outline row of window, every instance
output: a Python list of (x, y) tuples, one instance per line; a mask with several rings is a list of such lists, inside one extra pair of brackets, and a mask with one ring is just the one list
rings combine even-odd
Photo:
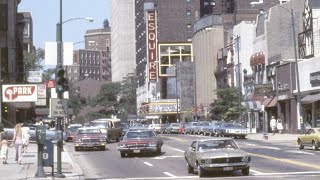
[(82, 68), (81, 73), (87, 74), (85, 73), (95, 74), (99, 74), (100, 72), (100, 70), (98, 69), (83, 69)]
[(95, 65), (95, 64), (99, 65), (100, 63), (100, 61), (98, 60), (85, 60), (81, 59), (81, 64), (91, 64)]

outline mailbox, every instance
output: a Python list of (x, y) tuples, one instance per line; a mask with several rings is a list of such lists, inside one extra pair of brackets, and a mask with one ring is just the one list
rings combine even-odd
[(36, 126), (36, 140), (37, 144), (44, 144), (46, 139), (46, 126), (40, 125), (38, 126)]
[(54, 148), (53, 143), (49, 140), (45, 140), (43, 147), (42, 158), (43, 158), (42, 165), (45, 167), (52, 167), (52, 174), (53, 176), (54, 166)]

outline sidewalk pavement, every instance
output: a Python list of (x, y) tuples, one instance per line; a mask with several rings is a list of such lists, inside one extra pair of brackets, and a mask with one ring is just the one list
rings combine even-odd
[[(10, 146), (9, 151), (9, 155), (8, 164), (3, 164), (1, 159), (0, 167), (1, 175), (0, 179), (5, 178), (6, 180), (37, 179), (56, 179), (52, 175), (52, 167), (43, 167), (47, 177), (42, 178), (36, 178), (35, 175), (37, 171), (38, 165), (38, 157), (37, 150), (38, 152), (37, 144), (33, 143), (30, 143), (27, 152), (23, 154), (23, 159), (21, 165), (17, 164), (15, 160), (15, 148)], [(83, 172), (77, 164), (73, 162), (69, 154), (66, 150), (68, 148), (64, 148), (64, 150), (61, 154), (61, 173), (66, 177), (61, 179), (83, 179)], [(57, 171), (57, 151), (56, 144), (54, 144), (54, 175)]]
[(297, 137), (302, 134), (279, 134), (277, 133), (273, 135), (273, 133), (269, 133), (266, 135), (268, 135), (267, 139), (264, 135), (264, 133), (252, 133), (247, 135), (247, 139), (262, 141), (269, 142), (293, 142), (293, 143), (297, 141)]

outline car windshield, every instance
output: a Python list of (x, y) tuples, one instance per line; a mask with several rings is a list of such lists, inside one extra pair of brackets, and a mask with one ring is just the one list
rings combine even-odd
[(227, 139), (229, 140), (215, 140), (199, 141), (198, 146), (198, 151), (214, 150), (219, 149), (237, 149), (239, 148), (236, 143), (231, 139)]
[(155, 134), (151, 131), (138, 131), (134, 132), (128, 132), (126, 136), (126, 137), (130, 139), (139, 138), (146, 138), (155, 137)]
[(77, 134), (99, 134), (102, 132), (98, 129), (79, 129), (77, 132)]
[(174, 127), (180, 127), (180, 124), (178, 123), (172, 123), (171, 126)]

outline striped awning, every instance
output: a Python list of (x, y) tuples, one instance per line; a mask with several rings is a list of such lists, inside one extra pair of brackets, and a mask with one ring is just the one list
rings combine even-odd
[(261, 105), (260, 101), (248, 101), (244, 102), (241, 102), (241, 104), (249, 109), (254, 110), (261, 110)]

